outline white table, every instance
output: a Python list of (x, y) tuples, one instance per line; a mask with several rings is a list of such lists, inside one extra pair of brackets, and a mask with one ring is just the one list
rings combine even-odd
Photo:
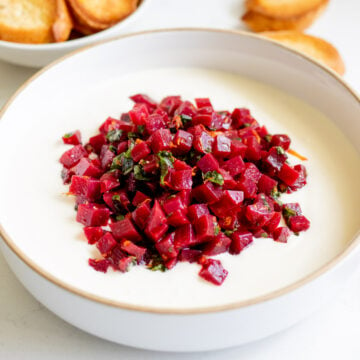
[[(149, 352), (125, 347), (93, 337), (69, 325), (51, 313), (33, 298), (22, 286), (9, 269), (2, 255), (0, 257), (0, 359), (9, 360), (25, 359), (29, 360), (80, 359), (177, 359), (198, 360), (232, 359), (313, 360), (332, 359), (351, 360), (360, 359), (360, 271), (354, 273), (345, 290), (337, 299), (329, 299), (329, 303), (319, 312), (291, 329), (261, 341), (237, 348), (209, 353), (189, 354), (176, 354)], [(130, 30), (191, 26), (241, 29), (242, 26), (238, 19), (242, 11), (242, 0), (146, 0), (151, 2), (148, 13)], [(309, 29), (309, 33), (323, 37), (337, 46), (344, 58), (347, 69), (345, 78), (356, 90), (360, 91), (360, 48), (359, 44), (360, 28), (360, 2), (356, 0), (332, 0), (327, 12)], [(18, 67), (0, 62), (0, 107), (9, 97), (35, 70)]]

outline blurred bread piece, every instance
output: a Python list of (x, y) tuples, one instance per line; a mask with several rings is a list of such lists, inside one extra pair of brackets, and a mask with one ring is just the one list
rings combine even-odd
[(278, 31), (274, 32), (266, 32), (258, 34), (265, 37), (279, 42), (289, 47), (297, 50), (315, 59), (321, 63), (329, 67), (341, 75), (343, 75), (345, 71), (344, 63), (337, 49), (330, 43), (320, 38), (293, 31)]
[(23, 43), (48, 43), (54, 40), (52, 29), (52, 26), (56, 17), (56, 0), (0, 0), (0, 39), (2, 40)]
[(256, 32), (269, 31), (294, 30), (301, 31), (309, 27), (324, 10), (326, 8), (326, 4), (325, 4), (318, 7), (313, 10), (307, 12), (300, 15), (287, 18), (277, 18), (261, 14), (252, 10), (248, 11), (243, 15), (242, 19), (245, 23), (251, 30)]
[(108, 28), (126, 17), (136, 10), (138, 0), (68, 0), (68, 1), (78, 25), (77, 29), (85, 29), (85, 31), (90, 31), (90, 29), (95, 32)]
[(73, 22), (66, 3), (65, 0), (56, 0), (56, 16), (55, 21), (52, 27), (53, 34), (55, 42), (62, 42), (68, 40), (73, 26)]
[(326, 6), (330, 0), (247, 0), (246, 5), (248, 11), (253, 11), (257, 13), (262, 15), (267, 16), (278, 19), (287, 19), (304, 15), (309, 12), (316, 10), (317, 8)]

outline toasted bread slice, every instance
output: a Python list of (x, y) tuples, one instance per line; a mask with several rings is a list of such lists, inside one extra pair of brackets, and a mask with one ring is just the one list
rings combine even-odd
[(56, 15), (56, 4), (55, 0), (0, 0), (0, 40), (24, 43), (47, 43), (53, 41), (52, 24), (54, 23)]
[(286, 19), (279, 19), (271, 17), (258, 13), (254, 11), (248, 11), (243, 15), (242, 19), (251, 30), (256, 32), (269, 31), (292, 30), (302, 31), (310, 26), (315, 20), (323, 11), (325, 9), (326, 5), (318, 7), (314, 10), (310, 11), (299, 16)]
[(138, 0), (68, 0), (71, 7), (78, 20), (81, 25), (86, 26), (95, 30), (100, 30), (111, 26), (129, 15), (136, 10)]
[(343, 75), (345, 71), (344, 63), (339, 53), (335, 47), (323, 39), (294, 31), (281, 31), (279, 32), (269, 32), (259, 33), (263, 36), (279, 42), (289, 47), (297, 50), (313, 58), (329, 67), (341, 75)]
[(73, 22), (71, 17), (65, 0), (56, 0), (56, 18), (54, 23), (52, 27), (54, 38), (56, 42), (62, 42), (68, 40), (70, 34), (73, 27)]
[(302, 16), (310, 11), (316, 10), (319, 6), (326, 6), (329, 0), (247, 0), (246, 6), (249, 11), (253, 11), (259, 14), (279, 19), (286, 19), (294, 17)]

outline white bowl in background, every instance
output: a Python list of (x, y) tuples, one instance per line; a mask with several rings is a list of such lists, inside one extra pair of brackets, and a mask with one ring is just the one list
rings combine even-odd
[[(124, 275), (118, 273), (100, 274), (89, 268), (86, 261), (92, 250), (84, 243), (80, 225), (75, 220), (72, 201), (60, 196), (65, 191), (59, 176), (60, 166), (57, 161), (64, 148), (58, 140), (66, 130), (85, 129), (85, 136), (91, 135), (106, 115), (116, 115), (128, 109), (129, 102), (123, 97), (136, 91), (158, 96), (177, 91), (186, 97), (211, 95), (217, 92), (221, 105), (250, 93), (256, 105), (256, 90), (270, 85), (273, 90), (264, 100), (259, 91), (258, 96), (260, 107), (278, 110), (286, 115), (298, 101), (281, 102), (286, 98), (285, 92), (309, 104), (330, 119), (324, 123), (313, 123), (340, 129), (347, 147), (353, 147), (353, 163), (336, 161), (335, 165), (347, 174), (359, 174), (360, 128), (360, 99), (335, 73), (294, 51), (258, 36), (240, 32), (199, 29), (179, 29), (138, 33), (120, 37), (74, 53), (50, 65), (31, 78), (10, 100), (1, 112), (0, 133), (0, 164), (4, 174), (0, 179), (0, 230), (4, 241), (0, 243), (6, 260), (23, 285), (42, 303), (66, 321), (94, 335), (123, 344), (148, 349), (170, 351), (194, 351), (218, 349), (243, 344), (278, 332), (298, 322), (340, 291), (359, 259), (359, 220), (355, 210), (348, 216), (345, 203), (333, 208), (333, 194), (321, 194), (321, 186), (315, 193), (302, 188), (302, 194), (311, 194), (314, 198), (302, 199), (311, 215), (312, 228), (319, 228), (317, 221), (325, 225), (322, 236), (344, 229), (339, 239), (342, 245), (332, 254), (323, 246), (317, 248), (322, 257), (318, 264), (295, 281), (281, 286), (281, 281), (269, 292), (265, 291), (257, 296), (241, 297), (241, 282), (236, 279), (236, 266), (249, 256), (256, 256), (262, 246), (261, 240), (238, 257), (225, 254), (224, 261), (232, 262), (233, 267), (228, 267), (229, 277), (221, 287), (204, 284), (197, 278), (197, 270), (189, 264), (181, 264), (166, 273), (155, 273), (137, 268)], [(271, 123), (272, 127), (292, 126), (292, 137), (300, 152), (307, 142), (310, 150), (317, 147), (303, 138), (305, 123), (312, 123), (308, 118), (291, 125), (291, 118), (279, 123)], [(281, 248), (285, 253), (295, 247), (300, 251), (307, 242), (320, 235), (311, 231)], [(360, 201), (360, 190), (355, 185), (357, 179), (348, 179), (343, 185), (344, 189), (351, 187), (353, 196), (348, 202), (352, 206)], [(327, 222), (317, 210), (322, 200), (325, 214), (337, 213), (339, 225)], [(337, 185), (337, 179), (325, 177), (323, 187)], [(282, 260), (279, 255), (280, 273), (296, 271), (296, 266), (281, 269)], [(193, 68), (200, 68), (200, 75), (186, 72)], [(327, 129), (317, 128), (321, 154), (321, 132)], [(244, 82), (236, 80), (238, 75), (250, 78)], [(272, 269), (258, 264), (264, 274)], [(308, 153), (309, 163), (319, 155)], [(260, 123), (267, 123), (265, 110)], [(177, 297), (184, 302), (184, 306), (175, 303)], [(117, 293), (123, 285), (125, 295)], [(159, 294), (151, 294), (152, 289), (163, 292)], [(269, 245), (265, 251), (273, 252)], [(256, 85), (254, 80), (265, 84)]]
[(85, 46), (88, 46), (107, 39), (126, 33), (129, 26), (135, 21), (141, 21), (141, 16), (143, 16), (150, 1), (148, 0), (142, 0), (135, 11), (117, 24), (107, 29), (94, 34), (63, 42), (58, 43), (38, 44), (28, 44), (5, 41), (0, 40), (0, 59), (5, 61), (11, 63), (28, 67), (40, 68), (61, 57), (68, 53)]

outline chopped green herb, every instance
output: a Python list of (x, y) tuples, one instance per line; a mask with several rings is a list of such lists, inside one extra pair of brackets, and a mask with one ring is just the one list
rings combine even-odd
[(267, 135), (266, 134), (264, 138), (267, 142), (271, 142), (272, 136), (273, 135), (268, 134)]
[(251, 123), (244, 123), (244, 127), (250, 127), (251, 125)]
[(219, 233), (220, 231), (220, 227), (217, 223), (215, 226), (214, 234), (216, 237)]
[(136, 138), (137, 136), (138, 135), (134, 132), (129, 132), (128, 131), (127, 136), (129, 139)]
[(125, 218), (125, 216), (120, 214), (118, 215), (116, 215), (115, 219), (118, 221), (126, 219)]
[(63, 137), (64, 138), (69, 138), (74, 135), (74, 132), (68, 132), (70, 133), (66, 133)]
[(116, 154), (117, 152), (117, 148), (111, 144), (109, 147), (109, 150)]
[(235, 232), (235, 230), (225, 230), (224, 233), (226, 236), (229, 236)]
[(143, 125), (139, 125), (138, 124), (137, 129), (140, 134), (144, 134), (143, 133), (145, 129), (145, 126)]
[(162, 259), (159, 255), (153, 255), (148, 266), (149, 269), (153, 271), (160, 271), (165, 272), (166, 270), (165, 264), (164, 263)]
[(135, 165), (134, 168), (134, 175), (136, 180), (148, 181), (151, 179), (147, 177), (146, 176), (144, 172), (143, 167), (140, 165)]
[(276, 146), (277, 154), (281, 155), (285, 155), (285, 150), (280, 146)]
[(217, 184), (221, 186), (224, 184), (224, 179), (222, 175), (216, 171), (209, 171), (204, 174), (203, 172), (203, 177), (204, 181), (209, 181), (213, 183)]
[(133, 169), (134, 165), (134, 163), (132, 159), (130, 158), (124, 157), (122, 163), (122, 174), (125, 175), (129, 174)]
[(282, 211), (283, 215), (286, 219), (292, 216), (296, 216), (296, 211), (294, 211), (294, 210), (287, 207), (284, 207)]
[(174, 159), (171, 153), (167, 151), (162, 151), (157, 154), (159, 160), (160, 172), (160, 184), (163, 185), (164, 185), (164, 180), (167, 174), (168, 174), (169, 168), (173, 168)]
[(112, 196), (112, 200), (115, 201), (120, 202), (120, 195), (118, 194), (116, 194)]
[(270, 194), (273, 199), (276, 199), (280, 197), (280, 195), (281, 195), (276, 186), (271, 190), (271, 194)]
[(269, 237), (267, 236), (269, 235), (265, 232), (261, 233), (260, 237), (265, 238)]
[(183, 125), (187, 124), (187, 123), (192, 121), (192, 117), (188, 115), (182, 114), (180, 116), (181, 122), (182, 120)]
[(106, 136), (107, 140), (111, 143), (114, 142), (119, 141), (121, 137), (123, 132), (119, 129), (114, 129), (109, 131)]

